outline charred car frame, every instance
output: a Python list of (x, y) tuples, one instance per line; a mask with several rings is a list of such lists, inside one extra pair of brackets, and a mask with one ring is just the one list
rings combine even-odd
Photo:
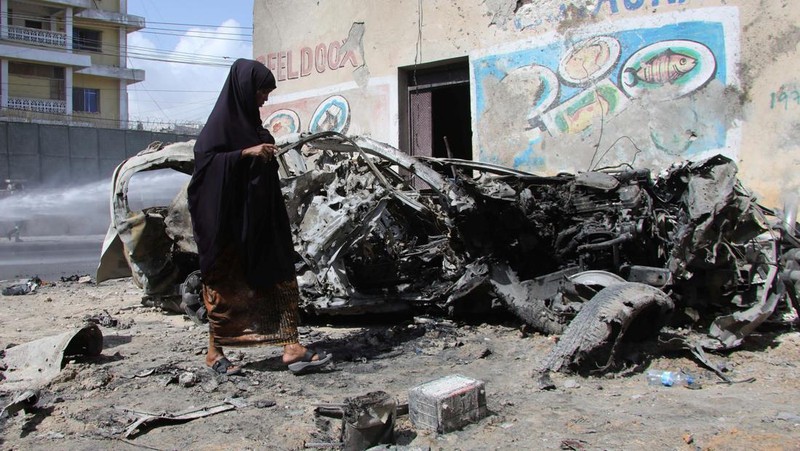
[[(542, 360), (541, 371), (557, 370), (578, 364), (603, 345), (609, 360), (622, 339), (654, 333), (667, 322), (688, 324), (708, 334), (694, 344), (697, 349), (724, 349), (738, 346), (743, 338), (768, 319), (797, 322), (798, 246), (794, 218), (786, 219), (756, 203), (736, 177), (736, 164), (722, 156), (674, 166), (655, 177), (647, 170), (624, 165), (585, 173), (540, 176), (490, 164), (454, 159), (416, 158), (385, 144), (366, 138), (327, 132), (314, 135), (291, 135), (279, 139), (282, 186), (293, 229), (302, 310), (307, 314), (352, 315), (435, 308), (449, 315), (466, 315), (507, 308), (536, 331), (563, 335), (558, 345)], [(148, 149), (122, 163), (113, 174), (110, 225), (97, 275), (98, 281), (129, 276), (144, 290), (146, 302), (199, 316), (197, 260), (184, 188), (170, 205), (131, 212), (126, 195), (130, 179), (136, 172), (168, 168), (192, 174), (192, 141)]]

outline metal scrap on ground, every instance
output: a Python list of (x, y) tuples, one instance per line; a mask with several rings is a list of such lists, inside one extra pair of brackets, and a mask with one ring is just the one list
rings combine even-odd
[(123, 409), (138, 416), (137, 420), (130, 424), (122, 435), (125, 439), (144, 432), (146, 428), (151, 428), (163, 424), (172, 424), (184, 422), (200, 418), (235, 409), (237, 408), (236, 402), (225, 401), (225, 402), (210, 406), (204, 407), (193, 407), (179, 412), (171, 413), (150, 413), (138, 412), (127, 409)]
[(0, 385), (0, 392), (8, 392), (18, 390), (37, 389), (45, 386), (53, 380), (59, 374), (66, 363), (67, 357), (82, 356), (87, 356), (91, 357), (100, 355), (103, 347), (103, 336), (96, 324), (88, 324), (57, 335), (43, 338), (6, 349), (1, 360), (3, 370), (0, 374), (2, 381)]

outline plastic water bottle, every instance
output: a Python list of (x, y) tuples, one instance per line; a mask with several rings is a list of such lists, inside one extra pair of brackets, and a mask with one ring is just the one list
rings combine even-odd
[(679, 386), (690, 387), (694, 386), (698, 383), (692, 375), (681, 371), (648, 370), (646, 377), (649, 385), (654, 386), (665, 386), (669, 387), (674, 386)]

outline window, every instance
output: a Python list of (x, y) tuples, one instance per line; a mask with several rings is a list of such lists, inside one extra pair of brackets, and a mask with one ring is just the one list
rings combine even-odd
[(100, 31), (80, 28), (74, 28), (73, 33), (73, 48), (77, 50), (83, 50), (95, 52), (101, 52), (102, 42), (102, 35)]
[(99, 105), (100, 105), (100, 89), (84, 88), (73, 88), (73, 111), (76, 112), (99, 113), (100, 111)]
[(52, 66), (32, 63), (9, 61), (8, 70), (10, 74), (29, 77), (37, 77), (63, 80), (65, 77), (65, 71), (63, 67)]
[[(42, 65), (38, 64), (9, 61), (8, 68), (9, 75), (14, 75), (29, 78), (34, 78), (47, 79), (49, 83), (50, 89), (49, 98), (56, 100), (65, 100), (65, 69), (61, 67)], [(31, 84), (31, 82), (23, 83), (25, 85)]]
[(43, 24), (41, 21), (31, 20), (25, 20), (24, 24), (26, 28), (37, 29), (43, 29)]

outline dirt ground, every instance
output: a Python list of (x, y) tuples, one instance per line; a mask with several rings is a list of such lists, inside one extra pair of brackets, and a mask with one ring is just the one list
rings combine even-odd
[[(381, 389), (405, 404), (409, 389), (442, 376), (459, 374), (485, 381), (489, 416), (460, 430), (440, 435), (413, 427), (407, 415), (399, 417), (395, 426), (396, 444), (411, 449), (656, 449), (703, 450), (800, 449), (800, 332), (775, 331), (753, 335), (742, 349), (723, 355), (712, 355), (713, 361), (725, 364), (732, 380), (756, 379), (752, 382), (725, 385), (682, 353), (657, 355), (627, 372), (595, 377), (555, 374), (556, 390), (540, 391), (531, 371), (556, 338), (527, 333), (512, 319), (487, 324), (461, 324), (442, 318), (399, 318), (393, 323), (350, 325), (338, 323), (302, 327), (302, 342), (333, 351), (335, 364), (326, 372), (295, 377), (280, 364), (280, 348), (262, 347), (228, 351), (230, 358), (245, 365), (244, 376), (215, 376), (203, 364), (207, 330), (180, 315), (168, 314), (140, 304), (141, 293), (129, 279), (101, 283), (58, 282), (25, 296), (0, 296), (0, 349), (60, 333), (105, 310), (119, 323), (114, 327), (102, 327), (104, 347), (101, 357), (68, 363), (57, 379), (44, 389), (36, 410), (9, 418), (0, 425), (0, 449), (301, 449), (310, 444), (337, 441), (341, 420), (314, 415), (315, 405), (342, 403), (345, 399)], [(139, 412), (177, 412), (191, 407), (212, 406), (234, 398), (238, 408), (179, 424), (154, 426), (124, 440), (121, 435)], [(647, 368), (686, 369), (700, 376), (702, 389), (648, 386), (642, 371)], [(187, 371), (197, 376), (196, 384), (181, 385), (177, 379)], [(8, 393), (0, 398), (3, 406), (10, 401)]]

